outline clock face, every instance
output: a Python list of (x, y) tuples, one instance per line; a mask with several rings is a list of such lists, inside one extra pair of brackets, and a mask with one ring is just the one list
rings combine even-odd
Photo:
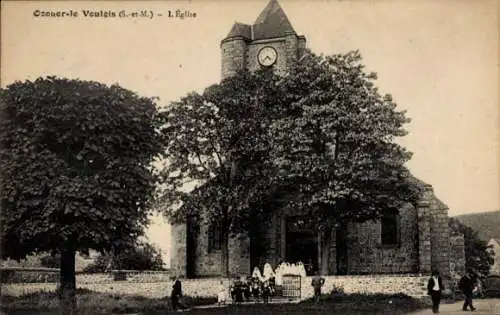
[(267, 46), (261, 49), (258, 54), (258, 61), (262, 66), (266, 66), (267, 67), (271, 66), (276, 62), (277, 58), (277, 53), (276, 51), (273, 47)]

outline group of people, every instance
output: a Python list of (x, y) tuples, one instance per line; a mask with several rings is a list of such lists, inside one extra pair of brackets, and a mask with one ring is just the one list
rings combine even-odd
[[(229, 289), (229, 295), (233, 302), (240, 302), (254, 300), (268, 302), (271, 297), (278, 295), (282, 284), (283, 275), (298, 275), (304, 277), (306, 276), (306, 269), (303, 263), (300, 262), (296, 264), (284, 262), (280, 262), (274, 271), (272, 267), (269, 263), (265, 263), (262, 274), (258, 267), (254, 267), (252, 275), (245, 277), (241, 277), (234, 280)], [(218, 296), (219, 304), (224, 304), (228, 295), (222, 282), (221, 283)]]
[[(267, 279), (260, 279), (257, 277), (253, 277), (250, 276), (237, 279), (232, 283), (229, 290), (230, 296), (233, 302), (237, 302), (249, 301), (253, 299), (259, 301), (257, 300), (261, 300), (268, 303), (270, 297), (276, 295), (276, 286), (274, 277)], [(219, 304), (225, 303), (226, 296), (225, 288), (221, 282), (221, 287), (219, 293), (218, 300)]]
[[(462, 310), (465, 311), (475, 311), (476, 309), (473, 305), (473, 293), (475, 288), (481, 285), (480, 280), (476, 273), (472, 270), (467, 270), (466, 274), (460, 279), (458, 283), (458, 287), (464, 296), (464, 302)], [(431, 277), (428, 281), (427, 289), (428, 293), (431, 297), (433, 305), (432, 309), (434, 313), (439, 313), (439, 307), (442, 295), (442, 293), (445, 289), (442, 279), (438, 271), (434, 271)]]

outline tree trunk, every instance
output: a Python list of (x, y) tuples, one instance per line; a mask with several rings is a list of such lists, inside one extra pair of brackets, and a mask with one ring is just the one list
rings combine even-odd
[(321, 275), (328, 275), (330, 272), (329, 268), (330, 256), (332, 237), (332, 230), (330, 227), (326, 227), (320, 234), (320, 261), (318, 262), (319, 268)]
[(66, 249), (61, 252), (60, 277), (60, 291), (61, 315), (76, 315), (76, 287), (75, 264), (75, 251), (70, 249)]
[(221, 259), (222, 273), (224, 276), (229, 277), (229, 235), (227, 227), (224, 225), (222, 232), (221, 255), (222, 255)]

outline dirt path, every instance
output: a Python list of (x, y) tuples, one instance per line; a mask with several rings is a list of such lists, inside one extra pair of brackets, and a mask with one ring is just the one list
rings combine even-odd
[[(483, 299), (479, 300), (474, 300), (473, 303), (476, 308), (476, 312), (466, 312), (462, 311), (463, 302), (457, 302), (450, 304), (441, 304), (439, 314), (446, 315), (462, 315), (466, 314), (485, 315), (500, 315), (500, 299)], [(431, 309), (427, 309), (429, 310), (424, 310), (411, 313), (407, 315), (424, 315), (433, 314)]]

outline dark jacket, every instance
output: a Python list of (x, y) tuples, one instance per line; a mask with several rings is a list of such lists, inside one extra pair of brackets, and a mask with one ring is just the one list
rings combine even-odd
[(181, 282), (178, 280), (177, 279), (172, 287), (172, 290), (171, 295), (175, 297), (178, 296), (182, 296), (182, 289)]
[[(435, 284), (434, 279), (435, 278), (431, 277), (428, 282), (427, 288), (428, 294), (430, 294), (434, 291), (433, 288)], [(441, 276), (438, 276), (439, 292), (441, 292), (445, 289), (444, 288), (443, 282)]]
[(311, 284), (315, 289), (319, 289), (320, 288), (324, 285), (325, 281), (325, 279), (324, 278), (319, 276), (315, 276), (312, 280)]
[(463, 276), (460, 280), (458, 285), (460, 289), (463, 293), (470, 294), (472, 293), (476, 282), (476, 280), (472, 277)]

